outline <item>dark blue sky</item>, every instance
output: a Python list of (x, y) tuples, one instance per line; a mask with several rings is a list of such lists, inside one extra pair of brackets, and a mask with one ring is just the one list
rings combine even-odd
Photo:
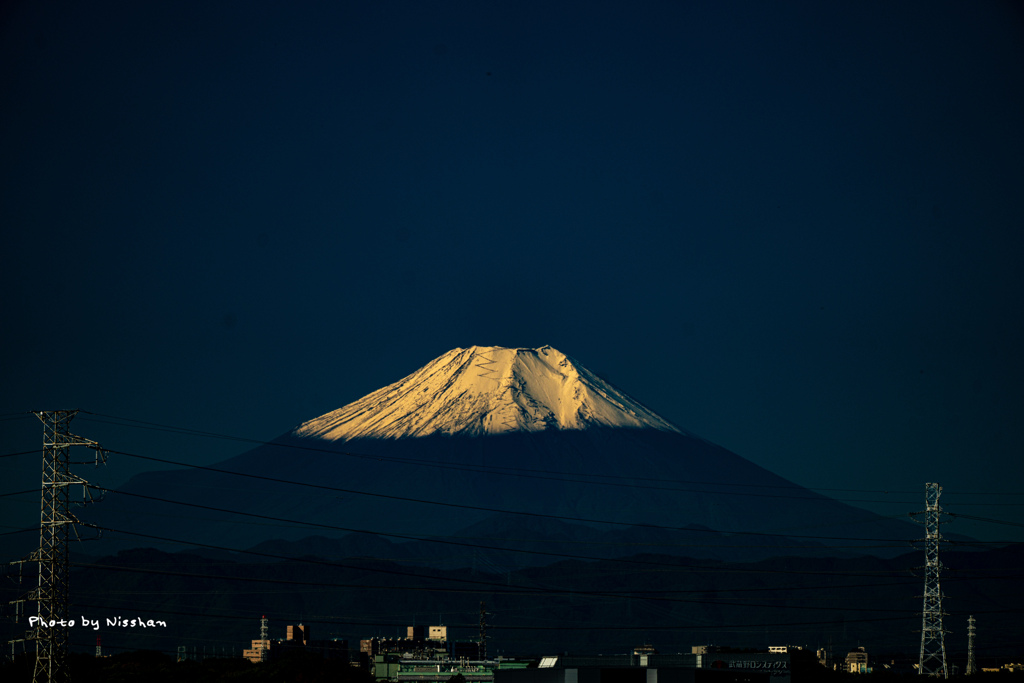
[[(1024, 496), (970, 496), (966, 493), (1016, 492), (1023, 475), (1024, 314), (1024, 12), (1013, 2), (653, 2), (649, 3), (383, 2), (344, 3), (8, 3), (0, 13), (0, 284), (3, 288), (0, 415), (68, 407), (266, 440), (404, 376), (450, 348), (469, 345), (556, 346), (676, 423), (804, 486), (912, 492), (837, 496), (898, 502), (868, 506), (890, 515), (921, 508), (925, 481), (943, 483), (947, 507), (969, 514), (1024, 523)], [(88, 421), (83, 415), (74, 430), (116, 448), (209, 463), (245, 450), (232, 442), (188, 442)], [(35, 447), (42, 432), (34, 418), (0, 421), (3, 453)], [(38, 486), (38, 460), (24, 456), (0, 460), (9, 481)], [(958, 531), (1019, 540), (1020, 527), (963, 524)], [(101, 476), (116, 484), (140, 467), (122, 460)]]

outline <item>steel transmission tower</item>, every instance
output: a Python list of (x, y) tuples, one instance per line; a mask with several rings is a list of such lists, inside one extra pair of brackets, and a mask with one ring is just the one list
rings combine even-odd
[(922, 617), (921, 641), (918, 674), (948, 678), (948, 672), (944, 639), (942, 600), (943, 596), (940, 583), (941, 563), (939, 559), (939, 547), (942, 540), (939, 529), (942, 510), (938, 503), (942, 488), (936, 483), (926, 483), (926, 510), (922, 513), (915, 513), (925, 515), (924, 523), (926, 532), (925, 545), (925, 574)]
[(478, 655), (481, 660), (487, 660), (487, 623), (486, 618), (488, 614), (485, 607), (485, 603), (481, 600), (480, 604), (479, 621), (479, 630)]
[(24, 602), (36, 602), (39, 622), (27, 632), (24, 639), (36, 641), (36, 656), (32, 683), (65, 683), (70, 676), (66, 666), (68, 628), (60, 623), (68, 618), (69, 577), (68, 558), (68, 543), (70, 532), (79, 521), (69, 510), (70, 486), (83, 485), (83, 502), (91, 500), (86, 480), (71, 474), (70, 465), (69, 456), (70, 446), (83, 445), (96, 449), (95, 465), (105, 462), (105, 455), (98, 443), (69, 433), (69, 424), (78, 411), (33, 411), (43, 424), (43, 452), (39, 549), (15, 564), (38, 563), (38, 586), (15, 602), (19, 616)]
[(262, 614), (261, 618), (260, 643), (261, 641), (260, 657), (260, 661), (265, 663), (268, 659), (269, 637), (269, 623), (266, 616)]
[(975, 652), (976, 621), (972, 614), (968, 620), (968, 660), (967, 664), (966, 675), (972, 675), (977, 673), (977, 666)]

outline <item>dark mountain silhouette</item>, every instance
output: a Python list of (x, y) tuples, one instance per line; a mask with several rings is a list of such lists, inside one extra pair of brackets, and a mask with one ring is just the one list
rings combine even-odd
[[(466, 556), (466, 551), (434, 543), (396, 544), (424, 538), (447, 538), (489, 547), (475, 550), (467, 565), (483, 562), (509, 569), (541, 563), (541, 552), (599, 557), (635, 554), (645, 543), (654, 552), (726, 559), (753, 559), (772, 554), (819, 554), (821, 545), (835, 549), (830, 553), (894, 555), (906, 551), (921, 529), (905, 521), (884, 518), (802, 488), (725, 449), (678, 428), (556, 350), (474, 347), (451, 351), (410, 376), (341, 409), (309, 421), (270, 443), (205, 469), (149, 472), (139, 476), (82, 515), (107, 529), (108, 548), (164, 544), (168, 538), (241, 550), (274, 539), (293, 541), (312, 536), (341, 537), (354, 532), (380, 535), (391, 543), (375, 547), (408, 560), (431, 561)], [(343, 554), (359, 554), (351, 537)], [(157, 499), (190, 503), (189, 508)], [(510, 552), (518, 546), (533, 554)]]

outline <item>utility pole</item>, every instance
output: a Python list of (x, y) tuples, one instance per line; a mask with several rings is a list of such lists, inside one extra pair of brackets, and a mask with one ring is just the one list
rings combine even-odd
[(938, 503), (942, 488), (936, 483), (926, 483), (926, 510), (915, 514), (925, 514), (924, 523), (926, 532), (925, 545), (925, 574), (922, 617), (921, 641), (918, 674), (949, 678), (944, 640), (942, 601), (943, 596), (940, 583), (941, 563), (939, 559), (939, 548), (942, 538), (939, 529), (942, 510)]
[(976, 621), (972, 614), (968, 620), (968, 660), (967, 664), (966, 675), (972, 675), (977, 673), (977, 667), (975, 649)]
[(95, 464), (105, 463), (106, 455), (97, 443), (70, 433), (69, 424), (78, 410), (33, 411), (43, 424), (43, 450), (39, 549), (31, 553), (28, 558), (11, 564), (38, 563), (38, 586), (15, 601), (17, 617), (21, 616), (24, 602), (37, 602), (37, 615), (23, 639), (36, 641), (36, 656), (32, 683), (66, 683), (70, 677), (67, 667), (69, 575), (68, 544), (70, 532), (80, 522), (69, 510), (69, 490), (72, 485), (83, 485), (83, 503), (92, 500), (87, 481), (70, 473), (70, 464), (84, 464), (69, 462), (69, 448), (75, 445), (84, 445), (96, 450)]

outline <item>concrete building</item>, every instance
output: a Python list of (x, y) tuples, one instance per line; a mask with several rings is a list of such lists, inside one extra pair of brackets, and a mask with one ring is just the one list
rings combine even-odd
[(284, 640), (276, 639), (252, 640), (252, 647), (243, 651), (243, 657), (255, 663), (263, 661), (274, 661), (291, 656), (306, 654), (318, 654), (326, 659), (331, 659), (348, 661), (349, 657), (347, 640), (312, 640), (309, 625), (298, 624), (286, 626), (286, 636)]
[[(374, 638), (360, 640), (360, 658), (362, 666), (371, 672), (377, 680), (397, 681), (400, 662), (404, 660), (442, 660), (448, 657), (450, 644), (447, 640), (447, 626), (409, 626), (406, 630), (407, 638)], [(472, 659), (477, 657), (477, 650), (473, 649)]]
[(782, 682), (794, 679), (798, 680), (803, 676), (808, 676), (818, 669), (818, 662), (816, 654), (799, 646), (770, 646), (768, 653), (750, 648), (734, 648), (723, 646), (703, 645), (692, 647), (692, 654), (695, 658), (694, 667), (702, 669), (721, 669), (758, 670), (770, 673), (772, 682)]
[(491, 683), (494, 679), (494, 671), (498, 666), (498, 662), (494, 660), (482, 661), (473, 661), (457, 659), (411, 660), (400, 660), (395, 680), (400, 681), (431, 681), (436, 682), (447, 681), (455, 675), (462, 675), (465, 680), (483, 683)]
[(857, 649), (849, 652), (846, 657), (843, 669), (849, 673), (860, 674), (870, 673), (871, 671), (868, 665), (868, 655), (864, 647), (858, 647)]
[[(761, 670), (704, 669), (694, 666), (696, 655), (635, 655), (631, 653), (626, 655), (583, 657), (561, 656), (543, 657), (536, 668), (504, 670), (500, 668), (495, 671), (494, 683), (770, 683), (774, 680), (769, 672)], [(639, 665), (641, 656), (647, 661), (646, 665)]]
[(370, 660), (375, 656), (381, 654), (389, 654), (406, 655), (410, 658), (429, 658), (447, 653), (447, 647), (445, 642), (414, 638), (372, 638), (360, 640), (360, 653)]
[(441, 659), (448, 655), (457, 658), (478, 659), (479, 651), (475, 643), (469, 648), (465, 643), (448, 641), (447, 626), (440, 625), (436, 626), (407, 626), (406, 631), (406, 638), (374, 638), (360, 640), (360, 656), (365, 667), (372, 671), (377, 663), (376, 656), (384, 654), (394, 654), (406, 659)]
[(437, 626), (411, 626), (407, 627), (407, 639), (412, 640), (431, 640), (441, 642), (447, 642), (447, 626), (439, 625)]
[(474, 660), (447, 658), (425, 659), (406, 659), (394, 654), (379, 654), (374, 657), (373, 673), (375, 680), (402, 683), (425, 682), (442, 683), (460, 674), (466, 682), (483, 683), (493, 683), (496, 670), (526, 669), (532, 664), (536, 664), (536, 660), (525, 660), (509, 659), (500, 657), (495, 660)]
[(728, 682), (761, 681), (775, 683), (799, 683), (803, 680), (812, 680), (819, 668), (815, 654), (796, 646), (777, 646), (773, 652), (708, 645), (693, 647), (690, 654), (659, 654), (650, 646), (635, 648), (630, 654), (597, 656), (555, 656), (542, 658), (537, 668), (524, 673), (514, 671), (507, 675), (499, 669), (496, 673), (494, 683), (695, 683), (719, 681)]
[(255, 639), (251, 641), (251, 647), (243, 650), (243, 658), (255, 663), (259, 663), (265, 659), (269, 659), (269, 652), (272, 642), (268, 639), (265, 640)]
[(296, 625), (288, 625), (286, 628), (286, 640), (303, 644), (310, 640), (310, 631), (308, 626), (301, 624)]
[(380, 653), (372, 656), (369, 662), (369, 671), (376, 681), (396, 681), (400, 663), (400, 655), (391, 653)]

